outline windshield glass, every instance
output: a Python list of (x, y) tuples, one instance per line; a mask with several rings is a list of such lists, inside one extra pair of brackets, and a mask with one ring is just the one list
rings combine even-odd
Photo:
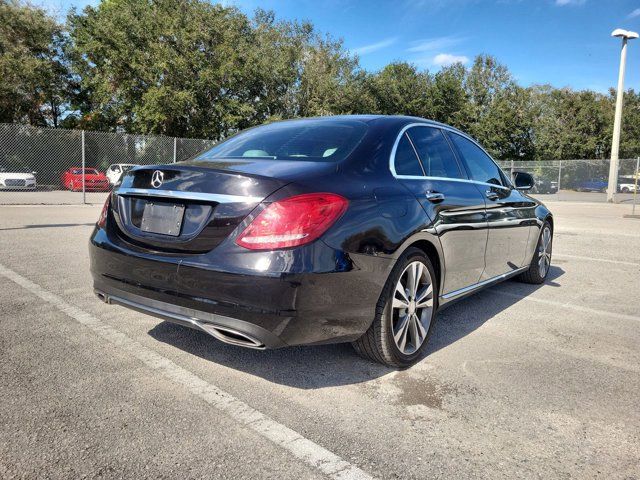
[[(84, 170), (85, 174), (90, 175), (98, 175), (98, 171), (96, 169), (86, 168)], [(82, 169), (73, 169), (72, 172), (74, 174), (82, 174)]]
[(305, 120), (300, 121), (276, 123), (259, 127), (242, 132), (217, 145), (197, 157), (197, 160), (210, 160), (224, 158), (250, 158), (280, 160), (290, 160), (336, 162), (346, 158), (353, 150), (364, 136), (368, 126), (361, 121), (353, 120), (332, 121), (320, 120)]

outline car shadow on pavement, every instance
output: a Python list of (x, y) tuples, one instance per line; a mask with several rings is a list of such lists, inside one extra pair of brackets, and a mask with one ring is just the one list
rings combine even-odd
[[(358, 356), (349, 344), (294, 347), (261, 351), (232, 346), (220, 342), (203, 332), (162, 321), (148, 332), (151, 337), (206, 360), (265, 379), (271, 382), (301, 389), (314, 389), (367, 382), (390, 373), (395, 370), (366, 360)], [(509, 289), (515, 296), (505, 296), (493, 295), (484, 299), (479, 296), (492, 294), (486, 293), (472, 296), (457, 303), (441, 312), (427, 348), (427, 355), (440, 350), (471, 333), (503, 310), (520, 301), (519, 297), (533, 293), (543, 285), (518, 284), (517, 293)], [(554, 281), (565, 273), (561, 268), (552, 266), (545, 286), (560, 286)], [(513, 282), (508, 282), (495, 288), (505, 288)]]
[(527, 284), (512, 280), (501, 283), (455, 303), (439, 312), (438, 319), (428, 345), (426, 354), (429, 355), (452, 344), (458, 340), (473, 332), (495, 316), (543, 287), (552, 287), (556, 288), (561, 286), (556, 280), (565, 273), (563, 268), (551, 265), (546, 281), (540, 285)]

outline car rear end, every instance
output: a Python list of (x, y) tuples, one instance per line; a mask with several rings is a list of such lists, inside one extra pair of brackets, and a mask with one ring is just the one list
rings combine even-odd
[[(351, 341), (364, 333), (373, 316), (382, 281), (380, 265), (358, 264), (357, 255), (349, 255), (336, 246), (332, 247), (319, 238), (329, 228), (339, 229), (350, 201), (344, 196), (299, 185), (273, 172), (300, 169), (301, 161), (286, 167), (280, 162), (249, 162), (240, 159), (215, 162), (196, 162), (133, 169), (109, 196), (90, 241), (91, 270), (96, 294), (105, 302), (123, 305), (180, 324), (202, 330), (227, 343), (253, 348), (275, 348), (287, 345)], [(308, 175), (335, 170), (335, 166), (308, 163)], [(242, 172), (246, 162), (272, 175)], [(344, 293), (351, 285), (363, 293), (355, 299)]]

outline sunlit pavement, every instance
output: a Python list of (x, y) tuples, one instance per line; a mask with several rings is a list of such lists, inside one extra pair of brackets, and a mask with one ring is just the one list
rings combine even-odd
[(87, 240), (101, 207), (28, 206), (0, 206), (0, 403), (0, 478), (146, 477), (151, 478), (367, 478), (637, 478), (640, 462), (640, 303), (640, 220), (622, 218), (631, 206), (545, 200), (557, 217), (553, 264), (548, 283), (538, 287), (510, 281), (475, 295), (441, 312), (426, 358), (408, 371), (394, 371), (358, 358), (348, 345), (297, 348), (260, 352), (226, 346), (206, 335), (118, 307), (103, 304), (93, 295), (88, 271)]

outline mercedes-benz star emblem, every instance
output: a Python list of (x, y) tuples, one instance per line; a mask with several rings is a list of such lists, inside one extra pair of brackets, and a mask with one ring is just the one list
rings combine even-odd
[(164, 177), (164, 173), (161, 171), (157, 170), (153, 172), (153, 173), (151, 181), (151, 185), (155, 188), (159, 188), (162, 185)]

